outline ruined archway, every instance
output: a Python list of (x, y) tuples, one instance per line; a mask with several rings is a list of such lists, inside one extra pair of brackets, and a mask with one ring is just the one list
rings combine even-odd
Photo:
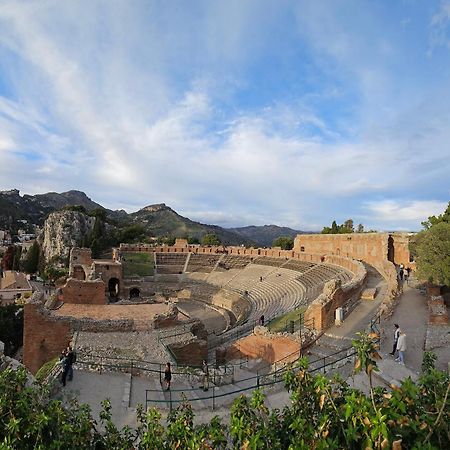
[(130, 299), (137, 298), (141, 297), (140, 296), (140, 290), (137, 288), (135, 287), (130, 289), (129, 294)]
[(394, 254), (394, 240), (392, 236), (390, 235), (389, 234), (388, 241), (387, 258), (389, 262), (395, 263)]
[(108, 290), (110, 297), (117, 298), (119, 294), (120, 284), (119, 279), (115, 278), (110, 278), (108, 284)]

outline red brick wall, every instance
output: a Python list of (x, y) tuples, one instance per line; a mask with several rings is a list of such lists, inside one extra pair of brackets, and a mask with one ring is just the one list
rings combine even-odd
[(329, 234), (299, 235), (295, 238), (294, 245), (294, 251), (300, 254), (303, 247), (305, 253), (314, 253), (318, 254), (343, 256), (365, 261), (371, 264), (375, 265), (387, 260), (388, 248), (388, 238), (392, 235), (394, 250), (394, 259), (397, 264), (403, 263), (405, 265), (409, 265), (409, 259), (408, 238), (405, 234), (370, 233), (350, 233), (348, 234)]
[(186, 344), (178, 343), (173, 344), (168, 346), (173, 354), (174, 354), (178, 365), (194, 365), (201, 366), (203, 361), (203, 360), (207, 360), (208, 353), (207, 342), (203, 340), (196, 340), (198, 341), (193, 341)]
[(65, 348), (72, 337), (71, 329), (69, 321), (59, 319), (57, 320), (48, 315), (42, 313), (42, 306), (36, 303), (29, 303), (24, 305), (24, 365), (34, 374), (46, 362), (60, 355), (61, 351)]
[(69, 279), (62, 289), (63, 300), (65, 303), (86, 304), (107, 304), (105, 293), (105, 285), (103, 281), (82, 281), (73, 279)]

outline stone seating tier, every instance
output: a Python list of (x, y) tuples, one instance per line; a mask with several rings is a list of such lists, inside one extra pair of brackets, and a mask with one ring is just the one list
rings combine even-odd
[(214, 268), (219, 260), (223, 255), (196, 254), (192, 253), (189, 260), (186, 271), (189, 272), (201, 272), (210, 273)]
[(270, 266), (276, 267), (280, 267), (282, 265), (287, 262), (287, 260), (282, 258), (263, 257), (259, 257), (253, 260), (254, 264)]
[(252, 258), (248, 256), (234, 255), (225, 255), (219, 264), (216, 270), (227, 270), (231, 269), (236, 268), (242, 269), (252, 262)]

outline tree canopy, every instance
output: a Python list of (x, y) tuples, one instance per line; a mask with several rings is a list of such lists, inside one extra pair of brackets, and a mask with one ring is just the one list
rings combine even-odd
[(292, 249), (294, 245), (294, 241), (291, 237), (287, 236), (280, 236), (274, 240), (272, 246), (275, 247), (281, 247), (281, 249), (286, 250), (292, 250)]
[(436, 223), (425, 231), (421, 232), (417, 238), (417, 245), (415, 249), (418, 276), (431, 282), (450, 286), (450, 223), (443, 221)]
[[(352, 233), (354, 232), (354, 228), (353, 219), (348, 219), (342, 224), (338, 225), (335, 220), (332, 222), (331, 227), (329, 227), (325, 226), (320, 233), (325, 234), (337, 234)], [(361, 229), (363, 230), (364, 228), (362, 224), (358, 224), (358, 232), (362, 232)]]
[(209, 246), (207, 245), (213, 246), (217, 246), (221, 245), (221, 241), (217, 235), (213, 233), (206, 233), (202, 238), (202, 245)]

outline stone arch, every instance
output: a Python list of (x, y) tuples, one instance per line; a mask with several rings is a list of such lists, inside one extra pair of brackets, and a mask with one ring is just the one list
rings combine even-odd
[(110, 278), (108, 282), (108, 290), (110, 297), (112, 297), (116, 298), (119, 296), (120, 286), (120, 282), (118, 278)]
[(136, 287), (134, 287), (130, 289), (129, 294), (130, 299), (135, 298), (139, 298), (140, 296), (140, 290)]

